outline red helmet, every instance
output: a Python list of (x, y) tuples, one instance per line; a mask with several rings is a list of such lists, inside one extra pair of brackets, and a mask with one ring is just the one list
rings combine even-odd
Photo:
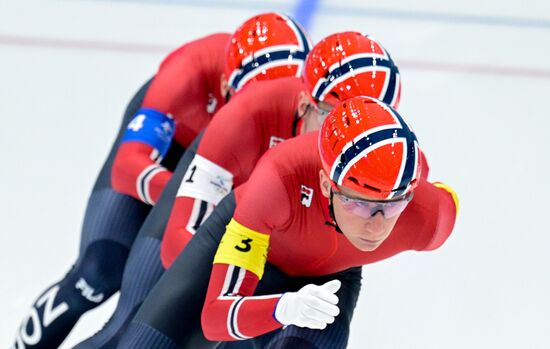
[(381, 44), (371, 37), (357, 32), (341, 32), (326, 37), (313, 47), (306, 61), (304, 75), (304, 80), (315, 101), (325, 101), (334, 105), (349, 98), (362, 95), (378, 98), (395, 109), (399, 103), (401, 86), (399, 71), (388, 53)]
[(271, 79), (290, 76), (301, 76), (305, 59), (311, 47), (310, 41), (301, 27), (294, 21), (288, 17), (277, 13), (266, 13), (257, 15), (249, 19), (237, 29), (230, 39), (226, 52), (225, 76), (231, 89), (235, 92), (251, 81)]
[(325, 120), (320, 131), (319, 150), (323, 168), (335, 184), (343, 186), (377, 199), (389, 199), (405, 195), (414, 189), (420, 176), (419, 146), (415, 135), (399, 114), (395, 110), (378, 100), (368, 97), (361, 96), (349, 99), (337, 105)]

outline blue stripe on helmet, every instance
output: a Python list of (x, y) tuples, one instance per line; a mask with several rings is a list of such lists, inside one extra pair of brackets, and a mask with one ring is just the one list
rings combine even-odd
[(295, 20), (288, 16), (286, 18), (291, 22), (293, 23), (303, 44), (303, 52), (307, 55), (311, 49), (309, 40), (308, 39), (301, 27)]
[(311, 49), (309, 40), (301, 28), (300, 25), (291, 18), (287, 16), (282, 16), (293, 24), (303, 45), (301, 49), (295, 50), (285, 50), (270, 52), (256, 57), (253, 55), (252, 61), (243, 66), (233, 79), (229, 83), (233, 89), (237, 90), (240, 82), (243, 79), (254, 70), (267, 63), (280, 60), (290, 60), (288, 59), (305, 61), (307, 55)]
[(283, 50), (281, 51), (277, 51), (264, 54), (253, 58), (253, 60), (241, 68), (239, 73), (234, 77), (230, 84), (233, 89), (238, 89), (239, 84), (241, 80), (254, 70), (270, 62), (285, 60), (289, 60), (290, 57), (293, 60), (300, 60), (304, 61), (308, 53), (303, 51), (297, 51)]
[(399, 120), (401, 127), (398, 127), (377, 131), (362, 138), (356, 142), (343, 153), (340, 156), (339, 163), (334, 170), (333, 177), (333, 182), (338, 183), (343, 172), (347, 165), (357, 157), (366, 149), (380, 142), (396, 138), (404, 138), (406, 142), (406, 160), (404, 171), (398, 187), (393, 191), (395, 195), (404, 192), (414, 176), (416, 164), (415, 143), (417, 139), (415, 135), (398, 113), (394, 111), (393, 113)]
[(372, 57), (367, 58), (365, 57), (354, 59), (330, 71), (325, 79), (326, 79), (319, 87), (315, 93), (314, 98), (318, 101), (331, 82), (357, 69), (365, 67), (378, 66), (390, 69), (390, 80), (386, 91), (386, 95), (382, 96), (381, 100), (388, 104), (392, 101), (394, 92), (388, 94), (388, 91), (392, 91), (395, 90), (396, 79), (396, 75), (399, 71), (391, 59), (388, 54), (388, 59), (384, 58)]

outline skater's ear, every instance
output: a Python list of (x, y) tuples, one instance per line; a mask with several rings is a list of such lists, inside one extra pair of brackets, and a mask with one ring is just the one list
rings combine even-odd
[(322, 194), (327, 198), (331, 197), (330, 196), (331, 185), (331, 181), (329, 177), (323, 169), (322, 168), (319, 172), (320, 184)]

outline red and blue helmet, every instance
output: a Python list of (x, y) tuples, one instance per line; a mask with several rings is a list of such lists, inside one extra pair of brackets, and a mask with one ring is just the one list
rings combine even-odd
[(417, 185), (421, 175), (420, 158), (420, 151), (416, 136), (400, 115), (394, 109), (374, 98), (361, 96), (349, 99), (337, 105), (326, 118), (321, 128), (319, 142), (319, 152), (323, 168), (333, 182), (337, 185), (343, 186), (376, 199), (385, 200), (402, 196), (411, 192)]
[(358, 32), (349, 31), (329, 35), (314, 46), (308, 56), (303, 77), (306, 85), (315, 101), (324, 101), (334, 105), (349, 98), (362, 95), (376, 98), (380, 100), (394, 108), (398, 107), (400, 98), (401, 84), (399, 71), (389, 54), (378, 41), (368, 35), (366, 36)]
[(249, 19), (240, 26), (232, 36), (226, 50), (225, 76), (232, 91), (236, 92), (249, 82), (259, 80), (264, 80), (292, 76), (300, 77), (303, 71), (304, 64), (311, 47), (310, 41), (305, 32), (295, 21), (284, 15), (276, 13), (266, 13), (257, 15)]

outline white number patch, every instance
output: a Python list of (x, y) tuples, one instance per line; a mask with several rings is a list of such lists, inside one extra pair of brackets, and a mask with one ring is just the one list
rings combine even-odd
[(183, 196), (195, 198), (216, 205), (231, 191), (233, 184), (233, 174), (211, 161), (197, 154), (190, 164), (179, 188), (176, 196), (179, 197)]
[(129, 129), (135, 132), (139, 131), (143, 126), (146, 116), (145, 114), (142, 114), (138, 115), (128, 124), (127, 129)]

